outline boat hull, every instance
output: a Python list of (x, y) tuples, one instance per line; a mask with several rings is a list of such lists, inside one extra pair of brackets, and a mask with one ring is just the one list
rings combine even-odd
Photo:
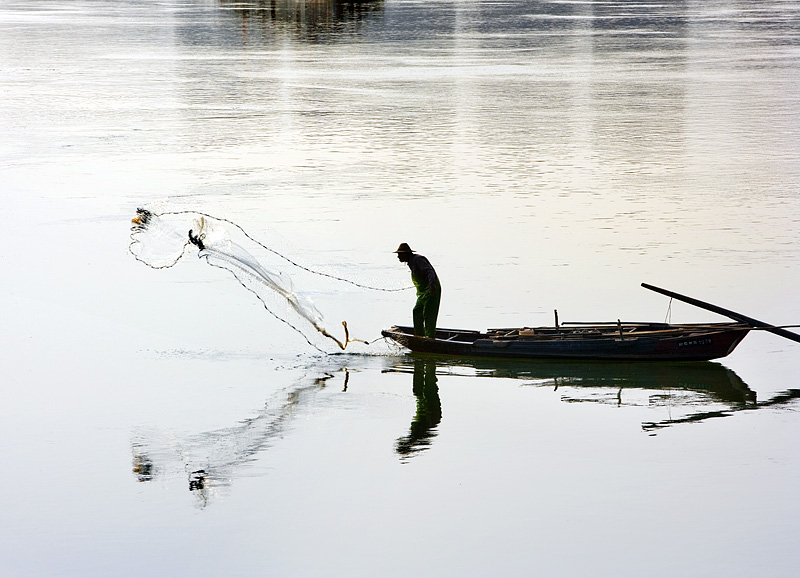
[(566, 330), (547, 328), (525, 334), (523, 330), (495, 330), (484, 333), (468, 330), (437, 330), (436, 339), (414, 336), (411, 327), (395, 326), (383, 331), (382, 335), (415, 352), (462, 357), (484, 357), (516, 359), (601, 360), (630, 361), (705, 361), (724, 357), (731, 353), (749, 331), (748, 327), (735, 324), (719, 324), (715, 326), (667, 326), (663, 324), (638, 324), (639, 333), (621, 331), (616, 335), (606, 326), (604, 332), (588, 327)]

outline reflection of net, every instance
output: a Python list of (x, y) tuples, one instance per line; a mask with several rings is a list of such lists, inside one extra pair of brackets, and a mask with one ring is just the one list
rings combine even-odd
[(130, 251), (137, 259), (154, 268), (166, 268), (175, 265), (186, 252), (187, 245), (196, 245), (199, 250), (198, 256), (205, 259), (208, 264), (230, 271), (240, 283), (256, 295), (270, 313), (303, 335), (308, 343), (324, 352), (323, 344), (331, 344), (320, 337), (331, 339), (342, 350), (348, 343), (362, 340), (350, 339), (346, 323), (344, 323), (344, 338), (336, 338), (326, 326), (323, 316), (308, 296), (295, 289), (295, 282), (302, 284), (311, 275), (321, 276), (332, 282), (344, 282), (363, 289), (390, 291), (399, 289), (383, 289), (354, 282), (332, 274), (314, 271), (301, 265), (255, 240), (234, 223), (202, 214), (189, 212), (157, 214), (139, 208), (132, 230)]
[[(228, 427), (187, 436), (177, 436), (173, 433), (156, 430), (143, 430), (136, 433), (132, 441), (133, 461), (133, 472), (139, 482), (149, 482), (159, 478), (168, 479), (188, 476), (189, 488), (205, 505), (211, 496), (229, 486), (234, 477), (241, 476), (246, 465), (255, 461), (258, 454), (268, 448), (278, 439), (284, 436), (294, 417), (314, 403), (316, 398), (326, 387), (326, 382), (333, 377), (332, 373), (323, 372), (317, 375), (305, 375), (287, 389), (277, 392), (255, 416)], [(345, 369), (345, 383), (348, 374)]]

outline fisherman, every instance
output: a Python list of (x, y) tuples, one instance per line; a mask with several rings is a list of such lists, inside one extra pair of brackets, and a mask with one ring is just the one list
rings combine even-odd
[(413, 282), (417, 292), (417, 300), (413, 310), (414, 335), (435, 338), (436, 326), (441, 296), (441, 286), (437, 274), (427, 258), (414, 252), (407, 243), (401, 243), (395, 252), (399, 261), (407, 263), (410, 269)]

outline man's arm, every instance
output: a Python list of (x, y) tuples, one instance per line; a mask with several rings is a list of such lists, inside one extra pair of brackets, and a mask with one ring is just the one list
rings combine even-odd
[(428, 259), (420, 255), (419, 258), (420, 271), (427, 283), (428, 292), (437, 293), (439, 289), (438, 277), (433, 267), (430, 263)]

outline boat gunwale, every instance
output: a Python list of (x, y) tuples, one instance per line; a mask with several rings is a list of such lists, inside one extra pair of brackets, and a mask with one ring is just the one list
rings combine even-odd
[[(569, 328), (546, 326), (539, 327), (495, 328), (488, 329), (484, 332), (475, 330), (436, 328), (437, 336), (433, 338), (415, 335), (412, 327), (395, 325), (381, 332), (386, 337), (393, 333), (409, 338), (429, 340), (435, 342), (472, 344), (481, 339), (504, 341), (547, 341), (620, 339), (632, 339), (642, 337), (661, 339), (680, 338), (731, 331), (749, 331), (754, 328), (741, 322), (722, 322), (710, 324), (621, 323), (621, 326), (606, 324), (583, 324), (578, 328)], [(475, 338), (474, 340), (458, 340), (454, 338), (463, 335)], [(636, 331), (647, 327), (659, 327), (649, 331)], [(439, 337), (438, 334), (452, 334), (449, 338)], [(523, 331), (531, 331), (531, 333), (520, 333)]]

